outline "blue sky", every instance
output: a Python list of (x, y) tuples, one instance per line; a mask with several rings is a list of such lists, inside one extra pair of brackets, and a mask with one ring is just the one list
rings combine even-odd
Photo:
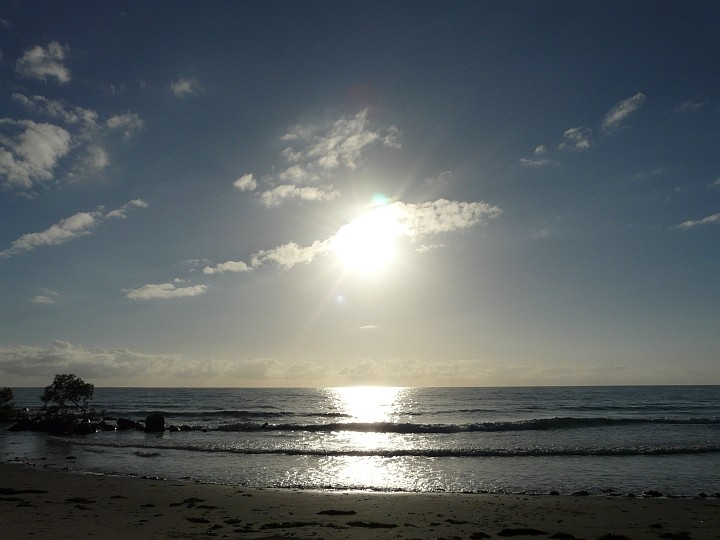
[(64, 3), (8, 1), (0, 11), (0, 386), (44, 385), (58, 372), (72, 372), (100, 386), (518, 385), (720, 383), (720, 70), (720, 6), (715, 2), (81, 2)]

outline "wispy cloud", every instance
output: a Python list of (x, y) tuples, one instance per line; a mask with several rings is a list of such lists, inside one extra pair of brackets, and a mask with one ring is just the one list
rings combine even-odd
[(42, 290), (42, 294), (31, 297), (29, 301), (38, 304), (56, 304), (55, 298), (59, 296), (59, 293), (48, 289)]
[(107, 127), (113, 130), (120, 130), (126, 138), (131, 137), (133, 133), (141, 129), (145, 122), (135, 113), (124, 113), (126, 114), (111, 116), (106, 122)]
[(132, 289), (124, 290), (126, 297), (135, 300), (164, 299), (196, 296), (207, 292), (208, 288), (206, 285), (197, 285), (185, 287), (177, 287), (172, 283), (165, 283), (161, 284), (148, 284), (136, 289)]
[[(353, 115), (342, 116), (338, 119), (314, 124), (299, 124), (294, 126), (279, 138), (289, 145), (279, 154), (283, 161), (278, 168), (279, 172), (262, 177), (263, 188), (257, 193), (260, 203), (268, 207), (277, 206), (290, 199), (315, 202), (332, 200), (340, 196), (341, 190), (334, 185), (339, 171), (351, 171), (360, 167), (367, 152), (373, 147), (400, 148), (400, 131), (394, 126), (384, 127), (374, 126), (370, 119), (370, 112), (366, 109)], [(254, 191), (259, 183), (251, 173), (242, 176), (233, 183), (240, 191)]]
[(605, 116), (602, 123), (602, 129), (606, 132), (611, 132), (619, 128), (627, 118), (640, 108), (646, 99), (646, 97), (643, 93), (639, 92), (631, 97), (621, 101), (614, 106)]
[(63, 62), (69, 50), (68, 45), (61, 45), (58, 41), (53, 41), (44, 48), (39, 45), (25, 51), (21, 57), (16, 61), (16, 71), (23, 76), (45, 81), (49, 78), (54, 78), (61, 83), (65, 83), (69, 82), (71, 78), (70, 71), (64, 66)]
[(704, 225), (711, 224), (720, 224), (720, 213), (717, 213), (698, 220), (689, 220), (682, 223), (677, 226), (678, 228), (687, 230), (693, 228)]
[(16, 92), (12, 94), (12, 99), (20, 104), (30, 111), (43, 113), (53, 118), (69, 124), (73, 124), (82, 123), (93, 127), (97, 123), (98, 113), (94, 110), (76, 106), (72, 106), (60, 100), (52, 100), (45, 97), (37, 95), (28, 97), (20, 93)]
[[(419, 241), (427, 237), (468, 229), (500, 215), (502, 211), (499, 207), (483, 202), (465, 202), (440, 199), (423, 203), (405, 203), (398, 201), (389, 205), (376, 208), (369, 212), (384, 212), (384, 226), (393, 228), (387, 232), (408, 238), (412, 242)], [(258, 251), (251, 256), (249, 266), (241, 261), (229, 261), (213, 266), (208, 266), (203, 269), (204, 274), (212, 274), (228, 272), (244, 272), (268, 264), (273, 264), (283, 269), (289, 269), (298, 265), (312, 263), (317, 257), (331, 254), (336, 237), (343, 234), (344, 226), (334, 235), (305, 246), (290, 242), (271, 249)], [(441, 247), (441, 244), (433, 244), (432, 249)]]
[(107, 218), (120, 218), (125, 219), (129, 210), (133, 208), (146, 208), (150, 205), (145, 201), (141, 199), (134, 199), (125, 204), (118, 208), (109, 212), (104, 216)]
[(709, 185), (709, 187), (714, 187), (712, 188), (720, 187), (720, 176), (719, 178), (714, 181), (714, 182)]
[(31, 251), (41, 247), (54, 246), (60, 245), (80, 237), (89, 235), (103, 220), (120, 217), (125, 217), (127, 211), (134, 206), (143, 208), (148, 206), (145, 201), (137, 199), (130, 202), (115, 210), (105, 213), (101, 209), (89, 212), (80, 212), (61, 220), (44, 231), (24, 234), (12, 243), (11, 247), (0, 252), (0, 258), (5, 258)]
[(301, 246), (293, 242), (288, 243), (269, 250), (262, 250), (254, 254), (251, 259), (251, 263), (254, 268), (268, 263), (273, 263), (284, 269), (288, 269), (300, 264), (309, 264), (319, 255), (330, 252), (331, 239), (314, 241), (310, 246)]
[(288, 199), (297, 199), (305, 201), (330, 201), (340, 196), (339, 191), (335, 190), (332, 184), (320, 186), (300, 186), (289, 184), (285, 184), (264, 192), (260, 196), (260, 201), (263, 206), (268, 207), (273, 207), (278, 206)]
[(571, 128), (565, 131), (563, 136), (565, 140), (557, 147), (562, 150), (567, 149), (577, 151), (584, 151), (590, 149), (592, 142), (592, 129), (580, 126), (582, 127)]
[(708, 104), (705, 102), (687, 101), (682, 103), (675, 108), (675, 112), (679, 114), (688, 113), (692, 113), (696, 112)]
[(519, 160), (520, 164), (526, 167), (540, 167), (550, 165), (555, 163), (554, 161), (547, 159), (520, 158)]
[(200, 91), (200, 85), (198, 81), (193, 78), (189, 78), (181, 77), (170, 85), (171, 90), (175, 96), (181, 97), (183, 96), (195, 94)]

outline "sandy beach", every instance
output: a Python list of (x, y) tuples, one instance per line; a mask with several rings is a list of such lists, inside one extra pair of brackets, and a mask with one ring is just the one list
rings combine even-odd
[(458, 494), (293, 491), (178, 482), (154, 479), (88, 475), (9, 464), (0, 464), (0, 529), (5, 539), (38, 538), (92, 538), (117, 539), (204, 538), (208, 537), (260, 539), (287, 538), (353, 539), (370, 538), (437, 539), (527, 538), (642, 539), (720, 539), (720, 498), (589, 497), (585, 496)]

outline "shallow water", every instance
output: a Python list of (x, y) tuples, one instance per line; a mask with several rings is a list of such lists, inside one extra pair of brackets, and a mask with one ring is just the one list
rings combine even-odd
[[(168, 424), (189, 426), (189, 431), (148, 434), (140, 432), (103, 432), (88, 436), (54, 437), (30, 433), (3, 433), (0, 437), (0, 460), (17, 459), (93, 472), (154, 476), (263, 487), (279, 487), (421, 491), (567, 493), (583, 490), (596, 494), (608, 490), (638, 493), (649, 488), (678, 496), (720, 492), (720, 387), (434, 388), (209, 389), (96, 389), (93, 405), (110, 416), (142, 420), (150, 412), (162, 411)], [(15, 389), (17, 405), (36, 407), (41, 389)]]

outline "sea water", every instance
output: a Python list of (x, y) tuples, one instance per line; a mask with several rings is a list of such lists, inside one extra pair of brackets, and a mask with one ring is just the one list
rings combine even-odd
[[(109, 417), (142, 420), (151, 413), (162, 412), (168, 425), (182, 426), (183, 430), (149, 434), (139, 431), (106, 431), (84, 436), (49, 436), (44, 434), (4, 432), (0, 435), (0, 459), (95, 473), (143, 476), (260, 487), (349, 490), (544, 493), (637, 493), (651, 489), (675, 496), (720, 493), (720, 386), (648, 386), (644, 387), (421, 388), (361, 387), (304, 389), (96, 388), (92, 405), (97, 412)], [(18, 406), (37, 409), (42, 389), (14, 389)]]

